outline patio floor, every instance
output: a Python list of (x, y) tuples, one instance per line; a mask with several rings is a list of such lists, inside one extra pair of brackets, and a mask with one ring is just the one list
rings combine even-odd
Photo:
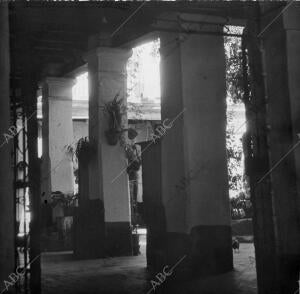
[(176, 270), (174, 270), (172, 281), (158, 287), (153, 291), (150, 280), (154, 279), (146, 270), (145, 242), (142, 238), (141, 250), (142, 254), (138, 256), (128, 257), (123, 257), (89, 260), (72, 260), (72, 252), (44, 253), (42, 257), (42, 294), (91, 294), (95, 293), (99, 294), (160, 293), (171, 293), (212, 294), (216, 293), (241, 294), (257, 294), (254, 254), (254, 247), (252, 243), (244, 243), (240, 244), (240, 253), (234, 253), (234, 271), (228, 273), (210, 277), (196, 279), (188, 282), (180, 283), (176, 283)]

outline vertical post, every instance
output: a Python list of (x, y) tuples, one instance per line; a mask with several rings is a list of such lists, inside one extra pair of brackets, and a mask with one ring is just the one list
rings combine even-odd
[(266, 103), (266, 92), (263, 71), (262, 57), (260, 49), (260, 42), (257, 36), (260, 32), (258, 23), (248, 21), (247, 26), (247, 35), (246, 44), (249, 54), (250, 79), (251, 91), (250, 101), (246, 105), (246, 118), (249, 124), (249, 130), (251, 135), (252, 155), (250, 174), (250, 179), (251, 199), (253, 206), (253, 220), (254, 238), (256, 262), (257, 280), (258, 288), (260, 293), (276, 293), (277, 289), (277, 276), (278, 264), (276, 258), (276, 240), (273, 210), (273, 199), (271, 183), (269, 174), (264, 181), (258, 184), (260, 180), (270, 168), (270, 164), (268, 150)]
[(37, 140), (38, 136), (37, 107), (37, 81), (28, 78), (28, 83), (25, 87), (24, 96), (26, 97), (27, 103), (26, 115), (28, 119), (26, 120), (27, 128), (28, 163), (29, 164), (28, 173), (29, 181), (30, 211), (31, 215), (30, 226), (29, 260), (30, 264), (30, 291), (33, 293), (41, 293), (41, 262), (40, 239), (41, 196), (40, 183), (40, 164), (38, 156), (38, 144)]
[(9, 42), (9, 28), (8, 7), (8, 3), (2, 2), (0, 5), (0, 87), (1, 91), (0, 108), (0, 144), (2, 144), (0, 151), (0, 159), (1, 163), (0, 168), (0, 213), (1, 217), (0, 226), (0, 279), (0, 291), (4, 290), (5, 288), (3, 281), (9, 279), (9, 275), (14, 272), (15, 260), (15, 235), (14, 218), (15, 218), (13, 186), (13, 171), (11, 167), (11, 149), (13, 140), (10, 140), (7, 144), (3, 135), (8, 132), (10, 125), (10, 102), (9, 91), (10, 65)]
[(26, 249), (29, 249), (29, 263), (28, 268), (30, 275), (28, 275), (29, 279), (29, 285), (24, 284), (25, 290), (34, 293), (41, 293), (41, 261), (40, 238), (41, 195), (40, 186), (41, 182), (40, 173), (40, 162), (38, 156), (38, 132), (37, 109), (37, 94), (38, 84), (36, 64), (34, 62), (29, 42), (30, 31), (26, 29), (26, 32), (22, 35), (22, 39), (24, 46), (22, 62), (22, 71), (21, 92), (24, 103), (24, 109), (26, 117), (24, 121), (26, 126), (27, 135), (24, 133), (23, 141), (26, 137), (28, 141), (23, 143), (23, 148), (27, 147), (28, 161), (28, 180), (29, 194), (30, 216), (29, 239), (26, 240)]

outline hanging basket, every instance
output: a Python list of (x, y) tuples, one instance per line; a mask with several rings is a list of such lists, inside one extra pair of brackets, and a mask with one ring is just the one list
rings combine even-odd
[(107, 140), (107, 143), (112, 146), (118, 145), (116, 144), (119, 142), (120, 136), (120, 132), (116, 130), (112, 129), (105, 131), (105, 135)]

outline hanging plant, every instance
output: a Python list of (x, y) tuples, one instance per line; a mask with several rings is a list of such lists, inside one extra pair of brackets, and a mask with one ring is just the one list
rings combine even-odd
[(137, 136), (137, 132), (133, 129), (129, 128), (125, 130), (122, 126), (122, 122), (124, 115), (126, 112), (126, 108), (123, 103), (124, 99), (119, 97), (120, 96), (119, 92), (114, 98), (113, 100), (106, 103), (104, 105), (102, 108), (104, 112), (108, 117), (108, 122), (109, 128), (105, 132), (105, 134), (108, 144), (114, 146), (115, 144), (116, 146), (119, 141), (121, 137), (122, 133), (128, 131), (128, 136), (131, 140), (135, 138)]
[(114, 98), (113, 100), (108, 102), (104, 104), (103, 109), (104, 113), (108, 116), (108, 121), (109, 129), (105, 131), (105, 134), (109, 145), (116, 145), (118, 142), (121, 134), (122, 128), (122, 119), (124, 111), (123, 108), (123, 98), (119, 98), (119, 92)]

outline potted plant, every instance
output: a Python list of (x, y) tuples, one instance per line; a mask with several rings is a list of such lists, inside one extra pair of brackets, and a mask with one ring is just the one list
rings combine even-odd
[(107, 139), (108, 144), (113, 146), (118, 144), (122, 134), (127, 131), (128, 133), (128, 137), (131, 141), (133, 139), (137, 136), (137, 132), (134, 129), (130, 128), (125, 129), (122, 125), (123, 117), (126, 110), (126, 109), (123, 103), (124, 98), (119, 98), (119, 92), (114, 98), (113, 100), (108, 102), (104, 104), (103, 109), (103, 110), (108, 117), (108, 122), (109, 128), (105, 131), (105, 135)]

